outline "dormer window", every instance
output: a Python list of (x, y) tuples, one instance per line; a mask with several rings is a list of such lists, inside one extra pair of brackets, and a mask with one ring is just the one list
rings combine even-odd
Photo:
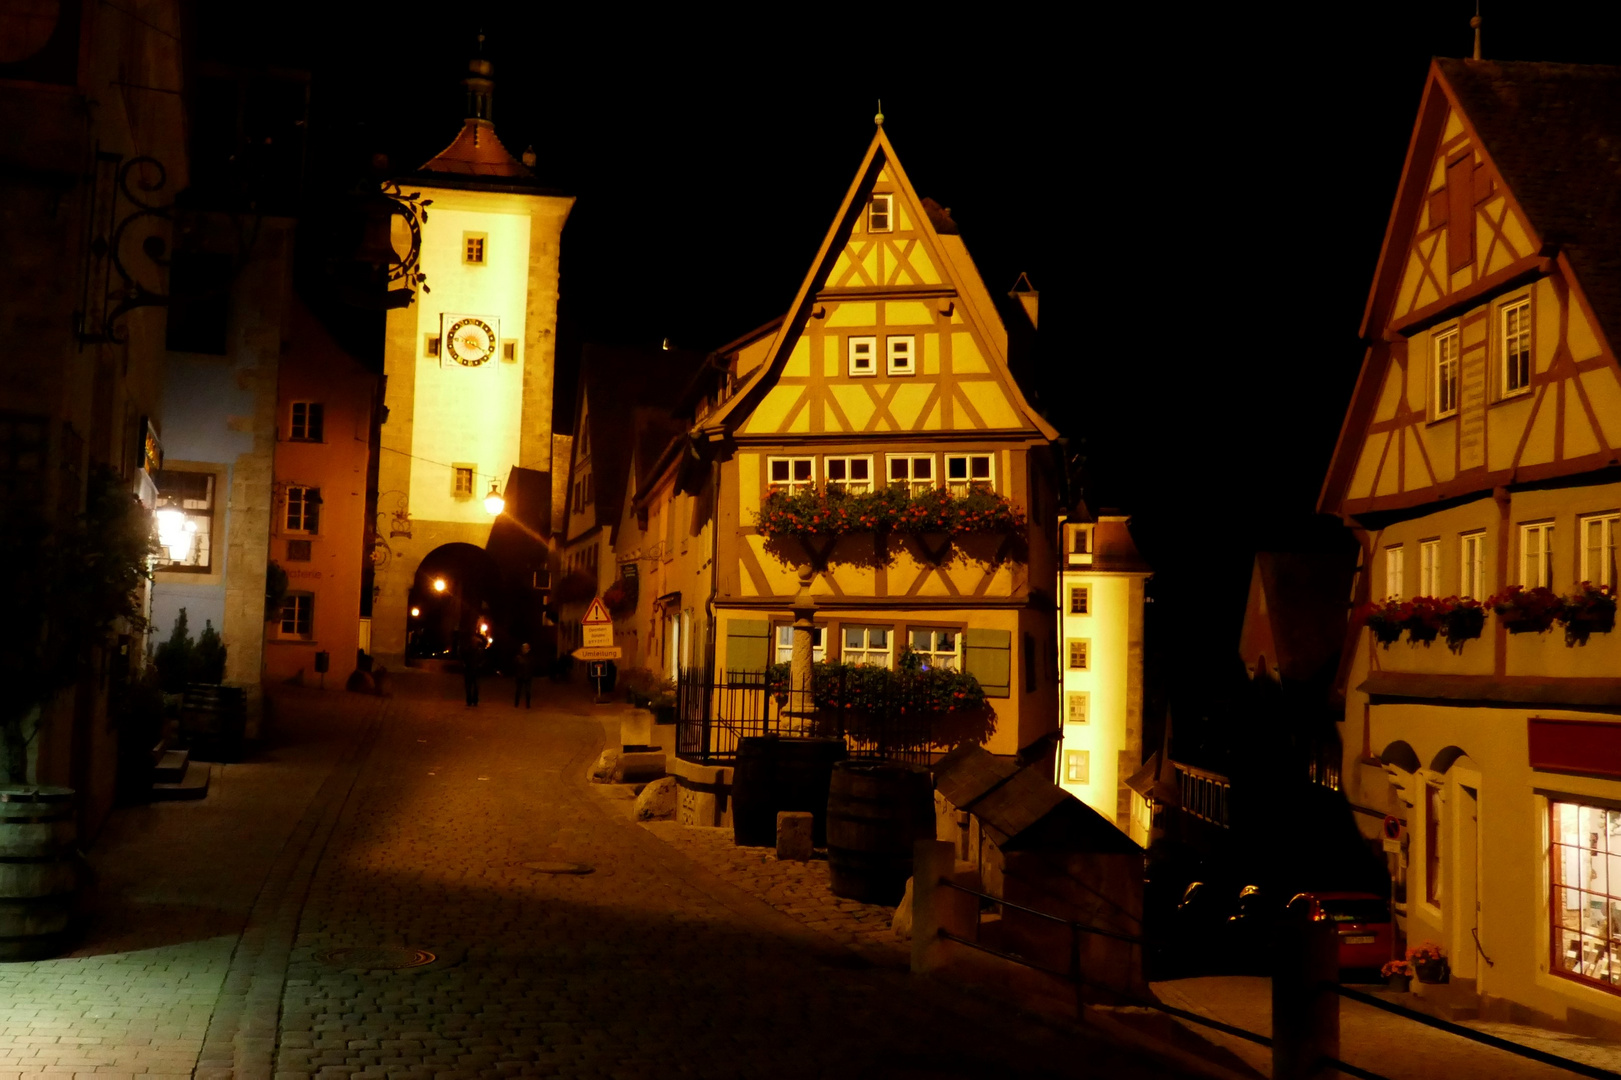
[(892, 230), (892, 202), (893, 196), (889, 194), (874, 194), (869, 205), (868, 220), (868, 232), (888, 232)]
[(853, 336), (848, 339), (848, 368), (850, 376), (868, 376), (876, 374), (876, 336)]
[(890, 336), (886, 338), (887, 362), (887, 370), (889, 375), (908, 375), (914, 373), (915, 336), (909, 335), (903, 336)]

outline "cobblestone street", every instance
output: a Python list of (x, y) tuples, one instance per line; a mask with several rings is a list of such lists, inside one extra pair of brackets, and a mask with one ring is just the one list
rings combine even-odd
[[(527, 713), (507, 707), (498, 682), (477, 710), (462, 705), (459, 679), (405, 674), (390, 701), (301, 691), (284, 696), (269, 745), (250, 763), (218, 767), (208, 800), (120, 810), (90, 856), (101, 878), (98, 912), (83, 947), (70, 958), (0, 967), (0, 1075), (261, 1077), (413, 1076), (714, 1077), (1152, 1077), (1178, 1074), (1099, 1037), (1049, 1024), (904, 971), (905, 948), (888, 935), (887, 908), (799, 911), (790, 890), (762, 900), (725, 879), (768, 852), (727, 850), (718, 833), (660, 838), (675, 826), (640, 827), (584, 779), (603, 737), (592, 707), (566, 693)], [(376, 947), (431, 951), (432, 962), (394, 970)], [(775, 870), (803, 876), (826, 871), (815, 863)], [(740, 861), (733, 871), (704, 869), (714, 859)], [(553, 873), (571, 862), (590, 866), (591, 873)]]

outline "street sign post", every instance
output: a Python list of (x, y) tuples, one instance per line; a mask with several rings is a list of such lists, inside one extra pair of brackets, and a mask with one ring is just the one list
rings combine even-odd
[(1392, 815), (1388, 815), (1384, 818), (1383, 827), (1383, 850), (1387, 853), (1399, 853), (1402, 829), (1399, 819)]
[[(606, 660), (618, 659), (620, 651), (613, 643), (613, 632), (612, 619), (600, 597), (593, 599), (581, 621), (582, 648), (575, 653), (576, 657), (592, 662), (590, 673), (597, 683), (597, 697), (600, 702), (602, 696), (602, 681), (605, 676)], [(611, 650), (613, 656), (602, 655)], [(588, 656), (580, 655), (588, 652)]]
[(617, 660), (622, 657), (622, 648), (617, 646), (610, 646), (606, 647), (583, 647), (575, 649), (571, 654), (576, 660), (587, 661)]

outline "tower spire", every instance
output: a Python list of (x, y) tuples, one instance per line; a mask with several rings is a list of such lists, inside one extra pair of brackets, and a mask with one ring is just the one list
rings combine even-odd
[(1479, 0), (1476, 1), (1476, 12), (1469, 22), (1473, 30), (1473, 59), (1477, 61), (1482, 60), (1481, 30), (1482, 20)]
[(493, 63), (483, 57), (485, 36), (481, 31), (477, 36), (478, 55), (469, 61), (469, 75), (464, 79), (467, 95), (467, 119), (492, 121), (493, 91)]

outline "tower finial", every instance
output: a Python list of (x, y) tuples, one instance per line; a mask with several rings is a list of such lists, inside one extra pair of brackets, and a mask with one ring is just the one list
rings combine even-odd
[(882, 109), (881, 99), (878, 99), (878, 110), (874, 118), (875, 125), (881, 127), (884, 122), (884, 115)]
[(1482, 18), (1480, 14), (1480, 2), (1476, 0), (1476, 12), (1469, 22), (1474, 32), (1473, 59), (1478, 61), (1482, 59), (1481, 33)]

